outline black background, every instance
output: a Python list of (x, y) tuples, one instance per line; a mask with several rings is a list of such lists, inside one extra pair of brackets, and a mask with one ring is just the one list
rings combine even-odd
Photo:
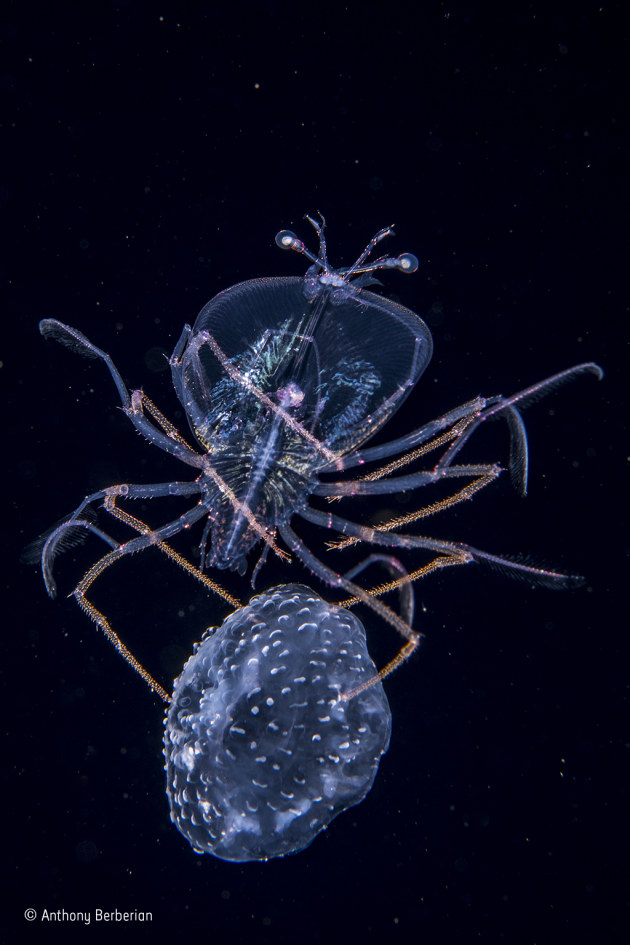
[[(24, 910), (149, 909), (152, 926), (107, 926), (109, 935), (242, 942), (424, 941), (485, 942), (628, 941), (628, 856), (622, 833), (627, 812), (626, 613), (621, 588), (623, 544), (623, 398), (627, 385), (622, 349), (627, 318), (628, 141), (623, 110), (628, 50), (622, 3), (445, 3), (421, 5), (188, 4), (8, 4), (2, 24), (4, 270), (9, 296), (3, 309), (4, 623), (3, 694), (6, 732), (3, 872), (5, 940), (48, 938), (52, 926), (23, 920)], [(349, 264), (379, 226), (398, 224), (390, 252), (416, 252), (422, 265), (413, 278), (387, 274), (385, 290), (427, 319), (435, 338), (435, 359), (387, 432), (397, 435), (478, 394), (509, 393), (579, 361), (596, 360), (607, 371), (604, 382), (583, 378), (527, 411), (533, 470), (528, 500), (518, 499), (506, 480), (426, 530), (500, 553), (520, 553), (588, 577), (581, 591), (553, 594), (475, 567), (443, 574), (417, 587), (417, 627), (428, 634), (421, 653), (386, 685), (395, 722), (392, 743), (369, 797), (298, 856), (266, 864), (232, 865), (194, 854), (169, 821), (161, 760), (162, 708), (65, 595), (101, 549), (95, 544), (71, 551), (59, 564), (60, 598), (49, 602), (36, 569), (18, 564), (20, 549), (91, 491), (113, 483), (188, 478), (188, 469), (141, 441), (121, 413), (106, 370), (40, 338), (37, 320), (52, 316), (76, 326), (112, 355), (130, 387), (143, 387), (172, 419), (183, 421), (162, 357), (210, 296), (242, 279), (303, 272), (303, 261), (274, 247), (275, 231), (289, 226), (313, 244), (303, 213), (325, 213), (332, 263)], [(201, 631), (227, 612), (154, 551), (104, 575), (94, 595), (129, 646), (168, 687)], [(470, 450), (477, 458), (506, 462), (507, 432), (497, 423)], [(297, 563), (283, 571), (272, 561), (261, 573), (258, 588), (310, 577)], [(380, 660), (396, 642), (368, 615), (370, 647)], [(61, 932), (89, 942), (91, 929), (66, 923)], [(156, 502), (145, 516), (164, 522), (174, 509)], [(226, 581), (244, 599), (249, 585), (235, 576)], [(178, 546), (192, 555), (197, 534)]]

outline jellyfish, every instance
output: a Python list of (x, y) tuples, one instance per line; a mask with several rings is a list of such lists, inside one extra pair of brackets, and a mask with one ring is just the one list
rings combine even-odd
[(361, 690), (361, 684), (376, 677), (376, 669), (368, 653), (364, 626), (351, 611), (328, 604), (308, 586), (287, 583), (255, 597), (248, 604), (229, 615), (220, 627), (207, 631), (176, 681), (165, 721), (164, 750), (171, 819), (195, 851), (238, 862), (267, 859), (301, 851), (343, 811), (361, 802), (371, 789), (380, 760), (390, 744), (391, 714), (381, 681)]

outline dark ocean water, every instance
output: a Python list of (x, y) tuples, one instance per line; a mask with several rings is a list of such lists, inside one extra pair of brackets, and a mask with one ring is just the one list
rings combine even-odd
[[(8, 291), (3, 310), (4, 498), (4, 836), (5, 941), (45, 940), (51, 929), (43, 910), (90, 913), (91, 928), (61, 913), (62, 934), (87, 942), (94, 928), (128, 939), (198, 936), (229, 942), (423, 941), (536, 943), (628, 940), (628, 852), (623, 836), (628, 796), (626, 531), (624, 490), (627, 298), (628, 140), (624, 101), (629, 38), (621, 4), (428, 4), (419, 12), (370, 4), (328, 11), (271, 3), (242, 8), (108, 3), (80, 8), (8, 3), (2, 15), (4, 275)], [(265, 864), (233, 865), (195, 855), (169, 821), (162, 766), (162, 707), (66, 596), (101, 549), (96, 543), (70, 551), (59, 564), (59, 600), (50, 602), (35, 568), (18, 564), (22, 547), (76, 505), (84, 494), (114, 483), (193, 478), (187, 469), (142, 441), (122, 414), (106, 370), (41, 339), (36, 325), (43, 316), (71, 323), (112, 355), (130, 388), (141, 387), (175, 422), (183, 423), (164, 358), (207, 299), (245, 278), (301, 274), (303, 259), (278, 252), (273, 236), (284, 226), (308, 236), (302, 215), (326, 214), (329, 252), (334, 265), (350, 264), (377, 228), (396, 223), (391, 252), (413, 251), (421, 261), (416, 276), (385, 275), (385, 292), (427, 319), (436, 351), (424, 376), (386, 432), (395, 437), (478, 394), (507, 394), (582, 360), (601, 363), (606, 379), (583, 378), (527, 410), (532, 478), (526, 501), (512, 492), (507, 476), (472, 502), (426, 525), (429, 533), (585, 575), (583, 589), (556, 594), (478, 567), (454, 569), (416, 586), (416, 626), (427, 635), (420, 653), (386, 683), (393, 716), (392, 743), (370, 795), (298, 856)], [(105, 574), (93, 597), (137, 656), (168, 688), (203, 629), (228, 613), (156, 552), (147, 552)], [(471, 448), (471, 460), (507, 462), (508, 437), (496, 423)], [(396, 646), (395, 635), (367, 614), (369, 648), (381, 665)], [(286, 568), (270, 559), (256, 588), (310, 577), (297, 562)], [(149, 922), (96, 923), (98, 909), (153, 913)], [(181, 507), (167, 502), (146, 512), (152, 524), (165, 521)], [(233, 575), (225, 582), (244, 600), (250, 592), (247, 581)], [(179, 549), (193, 555), (197, 533)]]

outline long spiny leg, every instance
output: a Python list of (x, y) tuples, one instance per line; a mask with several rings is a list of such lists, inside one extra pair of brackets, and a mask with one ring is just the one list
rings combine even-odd
[[(158, 695), (166, 702), (170, 702), (170, 698), (163, 688), (129, 650), (112, 628), (107, 618), (88, 600), (86, 593), (98, 577), (121, 556), (115, 549), (96, 563), (75, 589), (74, 595), (81, 608), (101, 629), (118, 652)], [(458, 562), (444, 558), (436, 560), (409, 575), (397, 560), (391, 556), (373, 554), (345, 575), (344, 587), (353, 587), (349, 579), (372, 563), (378, 562), (385, 565), (393, 573), (400, 575), (390, 582), (365, 591), (370, 597), (378, 597), (397, 588), (401, 593), (401, 619), (410, 627), (413, 615), (412, 582), (438, 569)], [(240, 603), (163, 541), (153, 542), (158, 548), (206, 588), (221, 596), (237, 609)], [(116, 496), (108, 496), (105, 504), (108, 511), (119, 520), (146, 537), (153, 534), (149, 526), (141, 520), (116, 506)], [(345, 694), (344, 698), (348, 699), (381, 680), (399, 666), (412, 653), (412, 648), (408, 647), (405, 653), (405, 648), (376, 675), (360, 686)], [(361, 594), (342, 602), (339, 606), (349, 607), (366, 598)], [(413, 649), (423, 635), (418, 633)], [(374, 608), (382, 615), (382, 609)]]
[[(373, 553), (343, 574), (344, 578), (351, 580), (368, 567), (375, 564), (386, 568), (394, 579), (387, 584), (374, 587), (367, 592), (372, 596), (380, 596), (388, 591), (396, 589), (399, 593), (400, 611), (400, 616), (408, 625), (412, 627), (415, 604), (412, 580), (407, 571), (397, 557), (380, 553)], [(337, 606), (349, 607), (359, 602), (357, 598), (351, 598)]]
[[(415, 522), (439, 513), (471, 499), (475, 494), (495, 480), (499, 474), (499, 470), (495, 470), (490, 466), (490, 472), (473, 480), (456, 493), (443, 499), (434, 502), (421, 508), (378, 524), (379, 531), (394, 531), (399, 528), (407, 526)], [(361, 539), (354, 537), (328, 543), (327, 547), (332, 550), (341, 550), (358, 543)]]
[[(94, 621), (117, 651), (123, 658), (145, 681), (151, 690), (155, 692), (166, 704), (171, 702), (170, 696), (128, 649), (111, 627), (105, 616), (85, 597), (84, 590), (88, 588), (98, 574), (91, 576), (92, 568), (74, 591), (74, 596), (82, 610)], [(98, 573), (102, 573), (105, 568), (115, 560), (115, 551), (101, 559), (99, 563), (105, 563)], [(112, 555), (112, 560), (106, 561)]]
[[(395, 563), (404, 573), (390, 582), (365, 589), (366, 593), (373, 597), (379, 597), (410, 584), (441, 568), (451, 566), (451, 558), (438, 558), (424, 566), (411, 572), (407, 572), (394, 556), (373, 554), (344, 574), (345, 578), (350, 579), (374, 561), (382, 564)], [(201, 583), (209, 590), (221, 597), (236, 608), (241, 607), (240, 602), (198, 568), (174, 550), (165, 542), (159, 542), (156, 546), (184, 570)], [(126, 524), (142, 534), (152, 533), (150, 527), (136, 517), (121, 509), (115, 505), (115, 497), (110, 500), (111, 504), (109, 511)], [(357, 596), (341, 601), (338, 606), (349, 607), (361, 602)], [(406, 623), (412, 623), (409, 618)], [(458, 558), (457, 563), (461, 563)]]
[[(41, 567), (49, 596), (55, 597), (56, 589), (52, 573), (53, 562), (58, 552), (73, 544), (70, 535), (82, 532), (85, 539), (90, 532), (115, 548), (119, 544), (85, 517), (94, 501), (104, 500), (107, 509), (107, 498), (113, 496), (149, 499), (160, 497), (198, 494), (202, 490), (198, 482), (188, 483), (173, 483), (146, 485), (121, 484), (88, 495), (71, 515), (39, 540), (33, 543), (32, 549), (41, 548)], [(95, 346), (79, 331), (49, 318), (40, 322), (40, 330), (43, 336), (53, 338), (72, 350), (86, 357), (104, 360), (120, 395), (124, 410), (128, 416), (139, 418), (146, 424), (142, 413), (145, 409), (159, 425), (175, 448), (180, 447), (188, 454), (198, 456), (192, 465), (201, 466), (204, 459), (192, 449), (174, 426), (142, 391), (135, 391), (130, 395), (116, 367), (108, 354)], [(167, 452), (174, 452), (169, 446)], [(183, 458), (179, 453), (175, 453), (179, 458)]]
[(41, 539), (33, 543), (33, 549), (39, 549), (43, 577), (49, 596), (56, 597), (56, 584), (53, 577), (53, 564), (58, 554), (77, 541), (69, 541), (70, 535), (76, 539), (78, 534), (82, 534), (85, 539), (90, 532), (114, 548), (120, 544), (98, 528), (86, 516), (94, 502), (104, 501), (112, 497), (121, 497), (146, 500), (160, 497), (197, 495), (202, 491), (198, 482), (144, 484), (119, 484), (96, 492), (86, 497), (70, 516), (52, 529)]
[[(391, 531), (438, 513), (470, 499), (479, 491), (497, 478), (501, 471), (498, 466), (488, 466), (484, 472), (453, 495), (429, 504), (419, 509), (378, 524), (381, 531)], [(434, 436), (422, 445), (387, 464), (353, 481), (353, 483), (375, 482), (388, 477), (399, 469), (437, 449), (458, 440), (474, 420), (474, 416), (468, 415), (456, 422), (451, 429)], [(349, 538), (343, 540), (329, 543), (328, 548), (340, 550), (357, 543), (359, 539)], [(472, 467), (457, 467), (450, 470), (450, 474), (459, 475), (468, 475)], [(328, 501), (340, 499), (341, 495), (328, 496)], [(435, 481), (432, 473), (428, 472), (429, 481)], [(331, 484), (325, 484), (327, 489), (335, 487)], [(348, 487), (348, 483), (342, 483), (341, 487)]]
[(137, 412), (145, 409), (159, 425), (168, 437), (188, 450), (192, 453), (196, 452), (187, 442), (177, 429), (164, 415), (148, 396), (142, 391), (134, 391), (132, 394), (132, 405)]
[(402, 476), (386, 478), (373, 482), (368, 482), (361, 480), (351, 480), (344, 482), (322, 483), (316, 486), (312, 491), (313, 495), (339, 497), (365, 495), (370, 496), (397, 493), (418, 488), (436, 483), (446, 479), (468, 477), (484, 477), (488, 475), (495, 479), (502, 469), (497, 465), (484, 464), (450, 466), (443, 468), (438, 466), (431, 470), (424, 470)]
[(478, 396), (473, 400), (450, 410), (445, 414), (438, 418), (425, 424), (402, 437), (374, 447), (368, 447), (355, 450), (343, 457), (343, 465), (344, 471), (370, 463), (378, 462), (389, 457), (415, 449), (433, 441), (444, 433), (448, 433), (460, 421), (473, 421), (487, 405), (487, 400)]
[[(377, 597), (398, 589), (407, 584), (411, 584), (426, 577), (435, 571), (452, 566), (471, 563), (468, 559), (455, 555), (445, 555), (434, 559), (420, 568), (409, 572), (405, 571), (404, 575), (384, 584), (366, 589), (366, 593), (373, 597)], [(352, 597), (337, 603), (341, 607), (351, 607), (362, 601), (357, 597)], [(350, 577), (351, 572), (343, 576)]]
[(514, 480), (520, 478), (519, 490), (524, 494), (527, 486), (527, 438), (519, 411), (541, 399), (564, 384), (584, 374), (592, 374), (601, 380), (603, 376), (601, 368), (593, 362), (587, 362), (572, 367), (545, 379), (508, 397), (495, 397), (488, 400), (486, 406), (458, 439), (449, 448), (440, 461), (439, 468), (445, 468), (451, 465), (455, 457), (482, 423), (497, 416), (504, 415), (508, 421), (511, 436), (512, 456), (525, 467), (512, 473)]
[[(509, 468), (514, 485), (523, 496), (527, 490), (528, 464), (527, 436), (519, 408), (527, 406), (561, 385), (583, 373), (591, 373), (600, 378), (603, 372), (594, 363), (584, 363), (562, 372), (506, 398), (496, 397), (483, 402), (474, 402), (456, 410), (451, 416), (465, 410), (464, 415), (446, 432), (431, 436), (430, 431), (442, 429), (447, 415), (439, 421), (411, 434), (411, 439), (419, 439), (423, 444), (402, 457), (359, 479), (343, 483), (325, 483), (315, 488), (315, 493), (337, 499), (345, 495), (370, 494), (383, 494), (387, 487), (377, 487), (371, 492), (367, 483), (380, 481), (413, 459), (418, 458), (436, 447), (450, 443), (434, 470), (388, 480), (397, 489), (418, 488), (446, 476), (466, 474), (467, 468), (472, 474), (474, 467), (453, 466), (453, 461), (475, 430), (487, 419), (504, 416), (508, 423), (511, 443)], [(401, 527), (467, 500), (492, 481), (501, 471), (498, 466), (487, 466), (485, 472), (478, 466), (479, 477), (451, 497), (384, 523), (378, 530), (387, 531)], [(332, 543), (328, 547), (343, 548), (360, 539), (354, 538)], [(362, 453), (363, 462), (382, 457), (381, 447), (371, 457), (368, 450)], [(384, 448), (395, 446), (410, 438), (404, 438)], [(487, 561), (494, 561), (494, 556), (487, 556)]]
[[(406, 641), (397, 655), (374, 677), (361, 686), (342, 696), (343, 700), (348, 700), (364, 689), (372, 685), (392, 672), (412, 655), (420, 642), (422, 635), (416, 631), (403, 619), (375, 596), (361, 587), (325, 565), (309, 550), (303, 542), (287, 524), (279, 528), (283, 539), (300, 560), (322, 581), (332, 587), (341, 588), (358, 600), (366, 605), (386, 622), (396, 629)], [(427, 567), (427, 573), (438, 568), (467, 563), (472, 557), (454, 548), (441, 559), (436, 559), (444, 563), (433, 563)], [(400, 586), (398, 582), (393, 581), (392, 587)]]
[(187, 513), (162, 528), (144, 533), (112, 550), (96, 562), (83, 577), (72, 594), (80, 607), (96, 624), (104, 633), (120, 654), (130, 665), (165, 702), (171, 699), (165, 691), (144, 668), (122, 642), (113, 630), (104, 614), (97, 609), (87, 597), (87, 593), (95, 581), (107, 568), (126, 555), (142, 550), (153, 545), (159, 546), (168, 538), (191, 525), (205, 514), (205, 508), (200, 504)]
[[(345, 574), (345, 578), (350, 579), (375, 561), (388, 567), (393, 575), (394, 569), (403, 573), (390, 582), (366, 589), (366, 593), (373, 597), (379, 597), (394, 590), (399, 590), (438, 569), (447, 566), (449, 559), (437, 559), (421, 568), (409, 573), (396, 558), (390, 555), (373, 554)], [(204, 585), (207, 589), (220, 596), (237, 609), (241, 603), (208, 577), (208, 576), (186, 559), (173, 550), (166, 542), (160, 542), (156, 546), (194, 578)], [(115, 498), (112, 498), (110, 511), (123, 522), (142, 534), (148, 534), (152, 530), (144, 522), (115, 505)], [(349, 607), (359, 603), (359, 597), (353, 597), (339, 603), (340, 607)], [(411, 618), (404, 617), (407, 623), (411, 624)], [(405, 611), (407, 606), (403, 605), (400, 610)]]
[(461, 419), (470, 418), (471, 422), (461, 436), (456, 439), (447, 453), (440, 462), (441, 465), (450, 465), (454, 458), (481, 423), (503, 413), (509, 419), (509, 408), (523, 409), (564, 384), (584, 374), (591, 374), (601, 379), (603, 373), (600, 367), (590, 361), (570, 368), (533, 385), (509, 397), (494, 396), (489, 398), (478, 398), (451, 410), (438, 419), (427, 423), (406, 435), (378, 446), (355, 450), (343, 458), (343, 469), (347, 470), (370, 462), (376, 462), (414, 448), (428, 441)]
[(53, 319), (43, 319), (39, 326), (41, 334), (46, 338), (51, 338), (86, 358), (103, 360), (117, 389), (125, 415), (129, 418), (138, 432), (149, 442), (194, 467), (198, 468), (202, 465), (203, 457), (189, 447), (181, 437), (175, 437), (158, 429), (145, 417), (142, 409), (143, 395), (138, 391), (131, 395), (110, 356), (91, 342), (80, 331)]
[[(163, 688), (129, 650), (112, 628), (108, 620), (102, 612), (98, 610), (86, 596), (87, 592), (98, 577), (112, 564), (122, 556), (122, 546), (118, 546), (98, 561), (83, 578), (73, 593), (80, 607), (98, 626), (123, 658), (166, 703), (170, 702), (170, 698)], [(207, 589), (221, 597), (236, 609), (240, 606), (240, 602), (189, 562), (164, 541), (152, 541), (154, 533), (148, 525), (116, 505), (117, 494), (106, 496), (104, 505), (108, 512), (125, 524), (137, 531), (188, 573)]]
[[(378, 597), (397, 589), (401, 595), (401, 619), (410, 627), (413, 619), (413, 582), (439, 569), (461, 562), (446, 558), (438, 558), (423, 567), (411, 573), (407, 572), (398, 559), (390, 555), (372, 554), (345, 574), (344, 578), (348, 581), (374, 562), (388, 568), (394, 580), (365, 590), (370, 597)], [(164, 542), (160, 542), (157, 546), (193, 577), (210, 590), (221, 595), (236, 607), (240, 606), (238, 601), (231, 597), (201, 572)], [(142, 534), (151, 533), (148, 525), (115, 505), (115, 497), (109, 500), (110, 512), (122, 521)], [(359, 687), (345, 695), (350, 698), (389, 675), (407, 657), (400, 654), (392, 660), (376, 675)], [(339, 603), (340, 607), (350, 607), (360, 602), (360, 598), (355, 596)], [(423, 634), (419, 633), (417, 637), (422, 638)], [(106, 620), (101, 613), (101, 619)]]
[(287, 544), (298, 556), (303, 563), (325, 583), (332, 587), (342, 588), (376, 611), (382, 619), (397, 629), (400, 634), (410, 641), (416, 640), (417, 635), (407, 623), (382, 602), (373, 597), (361, 587), (348, 580), (319, 561), (293, 531), (290, 526), (286, 525), (280, 528), (280, 533)]
[(487, 564), (510, 574), (553, 589), (562, 589), (580, 586), (583, 579), (579, 576), (538, 568), (483, 551), (465, 543), (440, 540), (422, 536), (384, 532), (379, 529), (359, 525), (342, 517), (305, 507), (299, 513), (301, 517), (310, 522), (369, 543), (396, 549), (424, 549), (448, 556), (461, 557), (461, 563), (479, 562)]
[[(241, 607), (240, 601), (219, 585), (172, 548), (169, 544), (163, 541), (156, 542), (156, 547), (208, 590), (224, 599), (228, 603), (235, 608)], [(116, 496), (110, 496), (105, 503), (105, 508), (116, 518), (143, 535), (152, 535), (152, 530), (147, 524), (116, 505)]]
[[(354, 480), (344, 482), (340, 484), (341, 494), (327, 495), (327, 501), (332, 503), (341, 499), (344, 494), (350, 494), (348, 488), (350, 483), (362, 483), (375, 482), (390, 476), (395, 472), (428, 454), (458, 439), (473, 420), (473, 417), (467, 417), (457, 423), (449, 430), (434, 437), (423, 445), (411, 450), (387, 464)], [(429, 472), (422, 474), (428, 477), (426, 482), (421, 480), (418, 485), (427, 485), (434, 480), (434, 473)], [(329, 482), (321, 485), (328, 491), (332, 486)]]
[[(461, 557), (453, 555), (438, 557), (420, 568), (385, 584), (371, 589), (366, 592), (372, 597), (381, 595), (421, 579), (438, 570), (469, 563)], [(367, 688), (384, 679), (397, 669), (409, 658), (420, 643), (425, 634), (414, 630), (417, 639), (403, 645), (397, 654), (375, 675), (348, 693), (346, 698), (351, 698)], [(343, 607), (350, 607), (361, 601), (357, 596), (340, 602), (338, 606)]]
[(459, 438), (473, 421), (473, 417), (468, 416), (458, 422), (449, 430), (432, 438), (427, 442), (415, 449), (410, 450), (403, 455), (383, 466), (356, 479), (359, 482), (373, 482), (389, 476), (403, 467), (444, 446)]
[[(198, 503), (197, 505), (176, 519), (157, 529), (144, 532), (137, 537), (119, 545), (94, 564), (89, 570), (77, 587), (77, 592), (87, 589), (104, 570), (116, 561), (128, 555), (144, 550), (149, 547), (158, 546), (169, 538), (190, 527), (207, 513), (202, 503)], [(116, 507), (117, 512), (122, 511)]]

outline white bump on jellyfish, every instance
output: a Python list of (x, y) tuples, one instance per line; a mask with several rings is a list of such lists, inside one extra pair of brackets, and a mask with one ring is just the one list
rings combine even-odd
[[(390, 744), (391, 714), (380, 682), (346, 702), (338, 697), (377, 672), (367, 652), (364, 628), (353, 614), (328, 604), (306, 586), (291, 584), (272, 589), (230, 615), (220, 628), (207, 632), (176, 681), (165, 724), (165, 748), (167, 788), (173, 822), (195, 851), (238, 862), (267, 859), (303, 850), (340, 812), (362, 801), (373, 784), (381, 756)], [(273, 646), (277, 640), (283, 647), (281, 654)]]

